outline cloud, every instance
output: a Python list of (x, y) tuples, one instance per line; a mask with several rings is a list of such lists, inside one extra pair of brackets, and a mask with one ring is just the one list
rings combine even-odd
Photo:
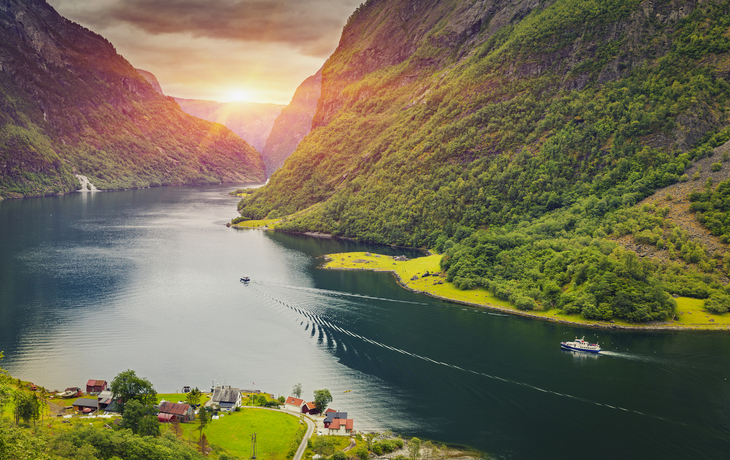
[(104, 29), (122, 24), (130, 25), (152, 35), (175, 34), (188, 34), (194, 37), (249, 42), (267, 42), (280, 43), (293, 48), (306, 55), (318, 57), (328, 57), (336, 46), (343, 26), (350, 14), (362, 0), (154, 0), (98, 0), (94, 2), (86, 2), (82, 0), (57, 0), (51, 2), (74, 12), (75, 17), (95, 30)]

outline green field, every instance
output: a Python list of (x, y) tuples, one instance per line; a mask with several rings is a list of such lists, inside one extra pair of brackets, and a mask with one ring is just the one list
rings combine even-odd
[[(599, 322), (574, 315), (569, 315), (558, 309), (525, 312), (519, 310), (509, 303), (498, 299), (490, 292), (482, 288), (463, 290), (458, 289), (444, 277), (434, 276), (422, 277), (427, 272), (438, 275), (441, 271), (440, 265), (441, 255), (436, 254), (405, 261), (394, 261), (392, 257), (379, 254), (360, 252), (330, 254), (323, 268), (332, 269), (386, 271), (395, 273), (400, 278), (400, 283), (409, 289), (444, 299), (480, 307), (486, 307), (520, 315), (585, 325), (608, 327), (615, 325), (636, 328), (685, 328), (710, 330), (717, 329), (727, 329), (730, 325), (730, 313), (719, 315), (711, 315), (703, 310), (704, 300), (682, 297), (677, 298), (677, 315), (674, 321), (668, 322), (644, 324), (629, 323), (621, 320), (616, 320), (612, 323)], [(412, 281), (414, 275), (419, 277)]]
[[(222, 452), (241, 458), (250, 458), (251, 452), (251, 435), (256, 432), (257, 438), (257, 457), (262, 459), (279, 460), (285, 460), (287, 455), (295, 441), (295, 435), (300, 426), (298, 418), (281, 412), (262, 409), (252, 409), (246, 408), (238, 412), (234, 412), (216, 420), (210, 422), (203, 432), (214, 449), (220, 448)], [(199, 435), (198, 424), (193, 422), (181, 425), (183, 439), (197, 440)]]

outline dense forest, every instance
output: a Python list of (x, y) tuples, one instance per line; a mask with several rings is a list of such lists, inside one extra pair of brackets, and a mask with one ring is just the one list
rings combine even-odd
[[(685, 171), (729, 138), (730, 83), (730, 2), (612, 0), (608, 1), (561, 0), (544, 2), (429, 2), (417, 5), (399, 0), (369, 0), (351, 16), (336, 52), (323, 68), (322, 92), (312, 131), (268, 185), (240, 202), (241, 216), (254, 219), (281, 217), (319, 205), (288, 220), (279, 227), (291, 231), (318, 231), (371, 242), (431, 248), (444, 253), (443, 268), (461, 288), (484, 286), (521, 308), (559, 308), (594, 319), (640, 321), (670, 319), (677, 309), (672, 294), (724, 301), (727, 266), (724, 254), (711, 252), (666, 218), (662, 207), (635, 205), (659, 188), (690, 179)], [(670, 253), (669, 261), (652, 260), (622, 248), (616, 239), (624, 234), (655, 245)], [(704, 222), (723, 223), (723, 197), (706, 192), (694, 205)]]
[(124, 189), (173, 184), (263, 181), (265, 177), (261, 156), (248, 144), (223, 126), (198, 119), (184, 113), (173, 100), (158, 93), (115, 49), (106, 39), (62, 17), (45, 2), (29, 2), (21, 0), (3, 0), (0, 10), (0, 198), (16, 198), (70, 192), (79, 187), (75, 174), (86, 175), (98, 189)]

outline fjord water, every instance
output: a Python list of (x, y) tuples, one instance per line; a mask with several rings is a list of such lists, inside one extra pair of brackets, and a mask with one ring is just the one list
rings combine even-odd
[[(253, 230), (233, 230), (223, 226), (235, 213), (235, 200), (225, 194), (234, 187), (204, 187), (172, 187), (112, 193), (81, 193), (67, 196), (0, 202), (0, 348), (6, 355), (3, 365), (12, 375), (54, 389), (84, 385), (87, 379), (111, 379), (119, 372), (130, 368), (151, 381), (159, 392), (174, 392), (189, 384), (208, 390), (213, 381), (285, 395), (300, 381), (307, 399), (315, 389), (329, 388), (335, 398), (331, 407), (348, 412), (358, 430), (391, 429), (402, 434), (471, 446), (503, 459), (728, 458), (730, 451), (730, 333), (611, 332), (566, 326), (466, 308), (402, 290), (390, 274), (319, 270), (321, 254), (357, 250), (414, 256), (418, 253), (351, 242)], [(599, 342), (608, 352), (599, 356), (560, 351), (558, 343), (576, 336)], [(252, 277), (247, 285), (238, 281), (241, 276)]]

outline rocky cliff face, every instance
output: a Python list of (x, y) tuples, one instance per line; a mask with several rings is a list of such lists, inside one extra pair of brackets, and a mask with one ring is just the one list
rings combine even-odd
[(262, 152), (267, 173), (269, 177), (280, 167), (296, 148), (301, 141), (311, 130), (313, 118), (317, 108), (317, 104), (321, 93), (321, 68), (316, 74), (306, 79), (297, 89), (290, 104), (284, 108), (276, 119)]
[(150, 72), (140, 69), (135, 69), (152, 87), (158, 94), (164, 95), (163, 91), (160, 84), (155, 75)]
[(257, 151), (261, 152), (272, 129), (274, 122), (284, 106), (276, 104), (246, 102), (240, 101), (223, 103), (214, 101), (175, 98), (183, 111), (194, 116), (210, 121), (219, 123), (225, 126), (252, 145)]
[(262, 160), (257, 152), (228, 129), (193, 117), (182, 112), (175, 102), (161, 95), (102, 37), (62, 17), (43, 0), (0, 0), (0, 91), (4, 96), (0, 102), (0, 197), (34, 196), (72, 191), (77, 185), (73, 172), (86, 176), (100, 189), (131, 188), (171, 184), (261, 181), (265, 179)]

